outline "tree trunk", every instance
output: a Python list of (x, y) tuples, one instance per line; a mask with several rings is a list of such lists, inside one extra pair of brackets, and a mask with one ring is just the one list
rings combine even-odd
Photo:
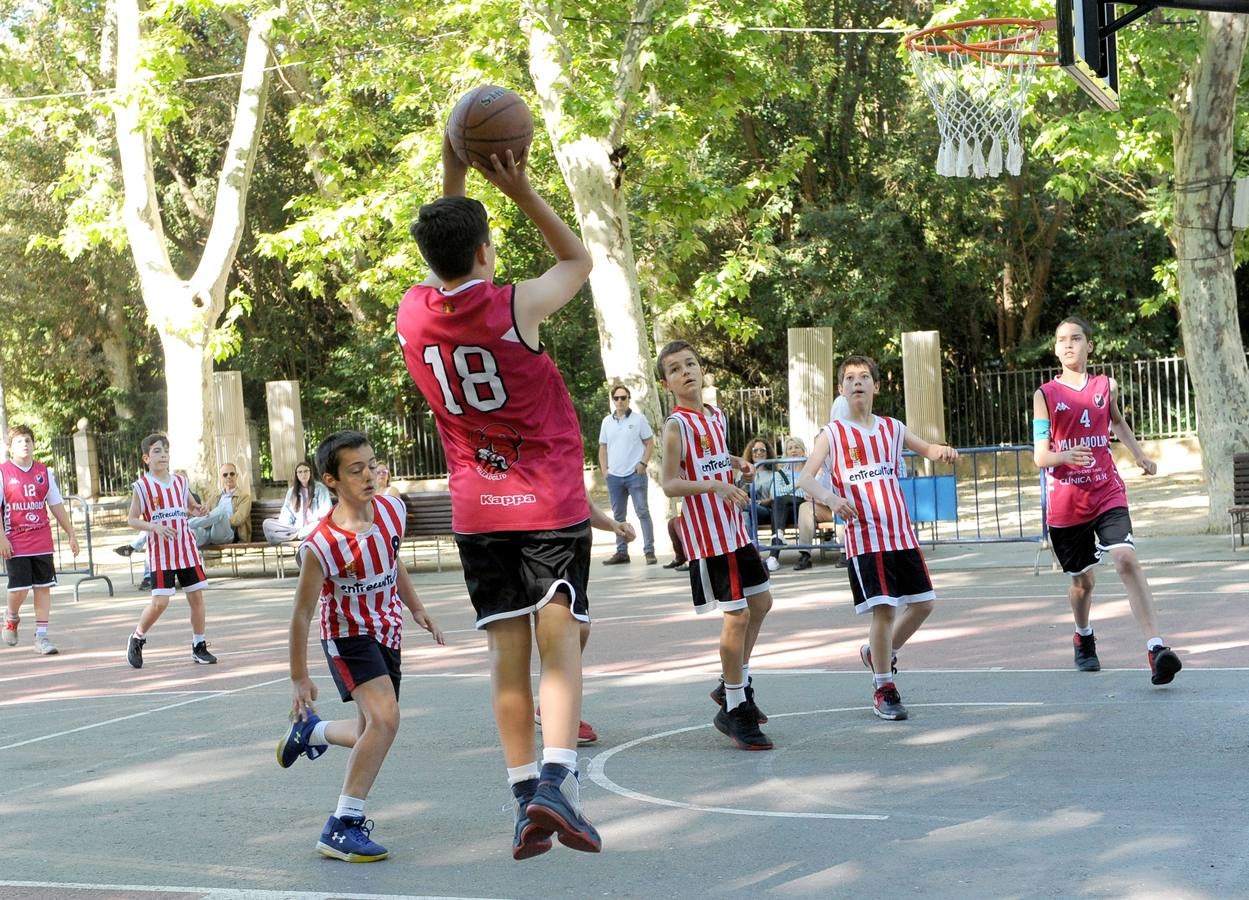
[(8, 429), (7, 408), (7, 401), (5, 389), (3, 356), (0, 356), (0, 441), (3, 445), (0, 449), (0, 463), (8, 459), (8, 446), (7, 433)]
[(167, 391), (167, 430), (170, 440), (171, 468), (187, 468), (193, 483), (215, 484), (211, 390), (212, 361), (208, 347), (210, 335), (224, 309), (226, 283), (242, 236), (247, 195), (261, 133), (268, 83), (268, 34), (283, 5), (254, 16), (247, 41), (234, 124), (224, 155), (210, 230), (195, 274), (184, 280), (175, 273), (168, 254), (154, 178), (150, 140), (134, 97), (139, 88), (143, 53), (140, 0), (116, 0), (117, 95), (128, 100), (116, 107), (117, 141), (124, 187), (123, 216), (144, 302), (164, 348)]
[(1249, 374), (1238, 320), (1228, 185), (1233, 173), (1233, 139), (1237, 84), (1249, 35), (1249, 18), (1233, 14), (1210, 13), (1203, 16), (1200, 53), (1187, 77), (1187, 90), (1180, 92), (1175, 149), (1175, 224), (1172, 239), (1177, 258), (1181, 333), (1199, 414), (1198, 431), (1209, 498), (1208, 524), (1211, 531), (1227, 530), (1227, 510), (1233, 500), (1232, 453), (1249, 449)]
[(122, 302), (118, 298), (110, 297), (103, 300), (107, 334), (100, 342), (109, 384), (114, 393), (113, 403), (115, 416), (121, 421), (131, 421), (136, 416), (129, 400), (135, 393), (136, 381), (133, 360), (128, 343), (129, 328)]
[(1025, 297), (1022, 327), (1020, 338), (1021, 342), (1027, 342), (1036, 336), (1045, 298), (1048, 294), (1049, 283), (1052, 269), (1054, 252), (1062, 225), (1065, 221), (1070, 204), (1066, 200), (1059, 198), (1055, 203), (1050, 217), (1038, 238), (1038, 252), (1030, 273), (1029, 288)]
[[(620, 188), (621, 174), (612, 162), (613, 144), (609, 137), (579, 133), (575, 123), (564, 112), (565, 102), (572, 89), (568, 81), (571, 55), (563, 40), (563, 20), (554, 2), (527, 3), (522, 25), (529, 43), (530, 71), (557, 159), (574, 204), (582, 236), (594, 264), (590, 279), (605, 374), (609, 383), (620, 381), (629, 387), (636, 407), (653, 423), (658, 422), (660, 407), (655, 385), (624, 195)], [(637, 56), (644, 24), (653, 16), (655, 0), (641, 0), (631, 19), (635, 24), (626, 39), (617, 76), (617, 115), (612, 134), (621, 134), (637, 84)]]

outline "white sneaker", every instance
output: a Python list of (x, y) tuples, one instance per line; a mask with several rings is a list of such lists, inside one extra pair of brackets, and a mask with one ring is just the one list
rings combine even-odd
[(3, 642), (8, 646), (16, 646), (18, 642), (18, 625), (21, 619), (13, 620), (6, 620), (3, 627)]
[(769, 572), (775, 572), (779, 570), (780, 566), (779, 560), (775, 557), (769, 556), (766, 562), (766, 567)]
[(34, 649), (41, 655), (56, 655), (59, 651), (52, 643), (45, 633), (34, 636)]

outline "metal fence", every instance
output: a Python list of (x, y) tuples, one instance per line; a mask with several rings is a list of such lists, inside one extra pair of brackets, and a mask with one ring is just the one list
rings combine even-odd
[[(973, 370), (969, 372), (946, 374), (945, 397), (947, 440), (956, 447), (1031, 442), (1032, 397), (1039, 385), (1057, 374), (1054, 367), (1015, 370)], [(1138, 439), (1159, 439), (1192, 436), (1196, 434), (1198, 419), (1194, 395), (1185, 359), (1181, 357), (1093, 363), (1089, 367), (1090, 372), (1110, 374), (1118, 383), (1120, 407)]]
[(77, 493), (77, 476), (74, 458), (72, 435), (54, 435), (50, 441), (50, 453), (51, 459), (48, 464), (54, 472), (59, 489), (64, 496), (72, 495)]

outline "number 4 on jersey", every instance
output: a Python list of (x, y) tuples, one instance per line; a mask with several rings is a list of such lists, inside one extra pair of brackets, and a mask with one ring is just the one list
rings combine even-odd
[[(451, 358), (459, 380), (459, 388), (465, 404), (479, 411), (488, 412), (502, 407), (507, 402), (507, 394), (494, 357), (487, 349), (475, 346), (458, 346), (452, 351)], [(447, 369), (438, 345), (429, 345), (424, 348), (423, 360), (431, 369), (440, 387), (446, 409), (454, 415), (464, 415), (465, 411), (457, 400), (450, 383)]]
[(1091, 424), (1089, 411), (1086, 407), (1082, 412), (1082, 413), (1079, 419), (1080, 424), (1087, 428), (1091, 427)]

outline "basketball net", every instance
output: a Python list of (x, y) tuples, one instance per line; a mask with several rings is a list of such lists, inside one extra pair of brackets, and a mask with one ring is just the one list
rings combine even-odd
[(936, 168), (938, 175), (953, 177), (997, 177), (1005, 170), (1012, 175), (1019, 175), (1024, 155), (1018, 131), (1037, 66), (1053, 65), (1056, 52), (1038, 49), (1042, 34), (1053, 22), (1022, 19), (981, 19), (936, 26), (908, 35), (905, 41), (914, 72), (935, 110), (941, 139)]

